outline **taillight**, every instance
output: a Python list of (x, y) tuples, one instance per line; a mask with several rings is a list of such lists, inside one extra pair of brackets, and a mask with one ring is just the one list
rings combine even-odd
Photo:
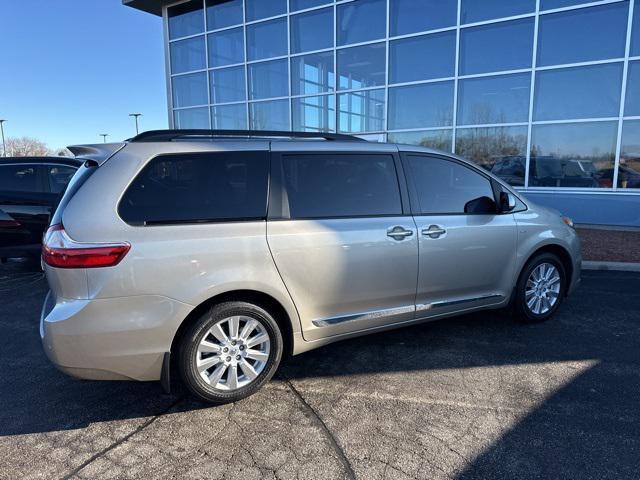
[(62, 224), (51, 225), (44, 237), (42, 249), (42, 258), (47, 265), (58, 268), (86, 268), (109, 267), (117, 265), (124, 257), (130, 249), (130, 244), (124, 243), (105, 244), (101, 243), (82, 243), (73, 241), (66, 233)]

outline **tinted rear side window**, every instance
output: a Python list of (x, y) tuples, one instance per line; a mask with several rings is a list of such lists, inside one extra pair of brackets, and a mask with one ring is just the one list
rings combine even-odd
[(321, 218), (396, 215), (402, 215), (402, 207), (396, 171), (393, 156), (389, 155), (354, 154), (308, 155), (301, 155), (284, 156), (283, 163), (284, 173), (291, 218)]
[(9, 192), (30, 192), (32, 193), (40, 191), (38, 185), (37, 166), (33, 165), (24, 165), (0, 165), (0, 191)]
[(457, 214), (470, 213), (464, 209), (470, 201), (485, 197), (489, 201), (494, 202), (494, 195), (489, 179), (471, 169), (456, 162), (442, 159), (420, 156), (408, 155), (409, 169), (417, 190), (420, 210), (421, 214)]
[(266, 152), (218, 152), (159, 156), (149, 162), (126, 191), (119, 205), (119, 213), (122, 219), (128, 223), (137, 225), (146, 224), (210, 222), (221, 221), (262, 219), (266, 217), (269, 160)]

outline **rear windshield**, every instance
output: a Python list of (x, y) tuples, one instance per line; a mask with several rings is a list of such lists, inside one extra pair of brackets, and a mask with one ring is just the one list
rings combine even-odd
[(216, 152), (163, 155), (152, 159), (143, 169), (126, 191), (119, 205), (119, 214), (124, 221), (132, 225), (149, 225), (266, 219), (269, 162), (267, 152), (244, 152)]
[(51, 220), (51, 225), (62, 223), (62, 217), (64, 210), (75, 194), (80, 188), (95, 171), (98, 167), (96, 162), (88, 160), (76, 171), (64, 190), (55, 209), (54, 215)]

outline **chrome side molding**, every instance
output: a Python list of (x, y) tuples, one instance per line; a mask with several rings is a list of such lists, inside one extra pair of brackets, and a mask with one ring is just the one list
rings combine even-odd
[(369, 321), (381, 318), (391, 318), (411, 314), (415, 312), (415, 306), (413, 305), (394, 308), (359, 313), (346, 316), (325, 318), (311, 321), (315, 327), (325, 327), (348, 322), (361, 321)]
[(503, 299), (504, 297), (498, 294), (492, 294), (483, 296), (452, 300), (448, 301), (441, 301), (435, 302), (428, 304), (416, 304), (416, 312), (427, 311), (462, 304), (492, 299)]

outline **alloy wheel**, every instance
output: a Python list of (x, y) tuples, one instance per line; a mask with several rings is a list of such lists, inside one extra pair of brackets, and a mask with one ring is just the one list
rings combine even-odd
[(527, 307), (530, 311), (536, 315), (543, 315), (550, 311), (556, 304), (559, 298), (561, 286), (561, 277), (557, 267), (550, 263), (544, 263), (540, 264), (534, 268), (526, 282), (525, 293), (525, 299)]
[(265, 327), (259, 320), (246, 316), (231, 316), (218, 321), (204, 334), (198, 345), (195, 356), (195, 367), (201, 378), (206, 384), (218, 390), (233, 391), (249, 385), (259, 376), (267, 364), (269, 357), (271, 340)]

